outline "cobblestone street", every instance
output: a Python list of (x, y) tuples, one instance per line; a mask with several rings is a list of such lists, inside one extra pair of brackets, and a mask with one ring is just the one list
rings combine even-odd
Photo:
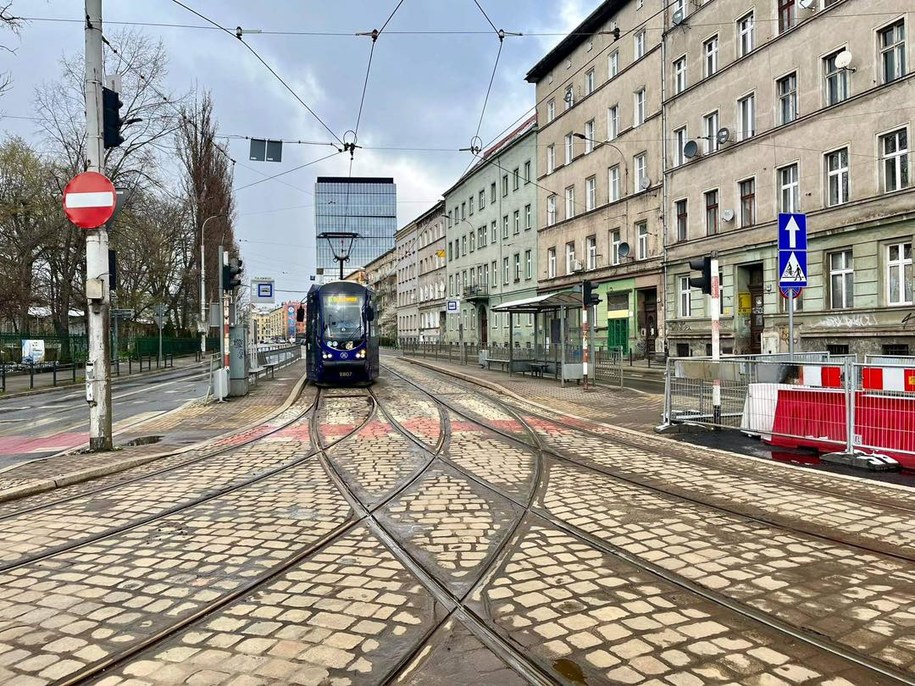
[[(213, 409), (221, 435), (105, 475), (66, 485), (66, 470), (80, 467), (74, 455), (32, 463), (9, 476), (0, 518), (0, 683), (21, 686), (49, 684), (157, 685), (362, 684), (642, 684), (684, 686), (711, 684), (915, 684), (915, 493), (902, 487), (798, 468), (693, 446), (633, 430), (632, 414), (652, 408), (650, 397), (630, 405), (607, 390), (588, 401), (530, 390), (517, 382), (509, 395), (387, 356), (375, 386), (334, 389), (297, 386), (292, 378), (271, 396), (276, 413), (252, 405), (233, 427), (224, 408)], [(160, 430), (207, 424), (208, 407), (187, 407), (156, 420)], [(595, 420), (615, 401), (629, 418), (617, 425)], [(14, 490), (23, 484), (57, 482), (32, 496)]]

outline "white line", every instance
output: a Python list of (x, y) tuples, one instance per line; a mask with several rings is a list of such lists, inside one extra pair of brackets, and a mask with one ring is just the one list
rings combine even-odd
[(70, 208), (114, 207), (114, 194), (108, 190), (102, 192), (68, 193), (65, 198), (65, 207)]

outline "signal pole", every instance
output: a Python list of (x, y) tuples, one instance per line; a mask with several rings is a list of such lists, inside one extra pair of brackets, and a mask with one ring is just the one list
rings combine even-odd
[(712, 358), (715, 369), (712, 390), (712, 400), (714, 424), (719, 425), (721, 421), (721, 377), (719, 365), (717, 364), (720, 360), (720, 279), (717, 252), (713, 252), (710, 263), (711, 291), (710, 305), (711, 309), (711, 334)]
[[(86, 365), (86, 396), (90, 411), (90, 451), (106, 451), (112, 449), (112, 424), (110, 374), (110, 346), (108, 334), (110, 327), (110, 299), (108, 265), (108, 229), (104, 226), (86, 231), (87, 300), (88, 320), (88, 357)], [(88, 171), (103, 173), (104, 149), (102, 130), (102, 89), (104, 74), (104, 62), (102, 32), (102, 0), (85, 0), (85, 91)]]

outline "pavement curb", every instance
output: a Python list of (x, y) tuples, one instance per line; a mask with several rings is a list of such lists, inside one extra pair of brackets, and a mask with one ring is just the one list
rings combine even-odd
[[(44, 479), (0, 491), (0, 503), (18, 499), (97, 478), (114, 474), (164, 458), (200, 449), (234, 434), (242, 433), (283, 413), (295, 402), (307, 381), (307, 373), (303, 373), (284, 402), (279, 408), (246, 425), (190, 445), (175, 450), (149, 455), (136, 456), (107, 464), (75, 471), (60, 475), (52, 479)], [(180, 410), (194, 400), (180, 407), (140, 422), (117, 433), (119, 434), (142, 424)], [(61, 456), (60, 454), (43, 459), (50, 459)], [(62, 454), (73, 453), (72, 449)]]
[[(403, 360), (489, 389), (497, 393), (511, 397), (534, 407), (570, 418), (641, 437), (649, 436), (655, 440), (683, 447), (683, 443), (652, 432), (648, 433), (580, 416), (530, 400), (499, 384), (470, 375), (439, 367), (427, 361), (402, 357)], [(782, 468), (806, 472), (807, 468), (787, 463), (778, 463), (759, 457), (732, 452), (716, 448), (694, 445), (694, 447), (724, 456), (755, 460), (770, 465), (777, 465)], [(858, 482), (865, 480), (870, 484), (876, 484), (889, 489), (911, 494), (911, 487), (885, 482), (867, 480), (857, 476), (823, 471), (816, 472), (837, 479)]]

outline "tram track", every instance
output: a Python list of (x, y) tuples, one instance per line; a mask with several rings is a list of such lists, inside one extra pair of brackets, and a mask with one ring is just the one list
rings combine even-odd
[[(533, 506), (537, 493), (541, 490), (541, 476), (531, 494), (530, 505), (526, 508), (527, 515), (544, 521), (593, 547), (690, 593), (704, 599), (795, 641), (799, 641), (864, 669), (874, 675), (893, 683), (915, 684), (915, 677), (882, 660), (875, 659), (828, 637), (794, 625), (702, 585), (631, 553), (598, 537), (569, 524), (558, 517)], [(452, 412), (508, 440), (519, 443), (518, 438), (509, 432), (490, 426), (454, 404), (434, 396), (419, 384), (389, 367), (385, 367), (386, 371), (404, 381)], [(622, 478), (614, 474), (584, 464), (579, 460), (565, 456), (551, 447), (540, 447), (540, 455), (570, 462), (613, 478)], [(531, 435), (536, 436), (537, 432), (523, 417), (516, 408), (479, 393), (481, 397), (503, 409), (525, 427)], [(504, 493), (457, 465), (453, 465), (471, 479), (506, 498), (512, 499), (512, 494)], [(721, 509), (692, 498), (690, 502), (700, 506)], [(750, 519), (754, 518), (744, 513), (725, 511), (730, 515)], [(830, 542), (842, 545), (853, 545), (841, 540), (822, 537)], [(655, 489), (669, 497), (683, 499), (678, 496)], [(637, 483), (642, 489), (652, 487)], [(809, 532), (799, 531), (804, 535), (810, 536)], [(767, 526), (773, 523), (763, 521)]]

